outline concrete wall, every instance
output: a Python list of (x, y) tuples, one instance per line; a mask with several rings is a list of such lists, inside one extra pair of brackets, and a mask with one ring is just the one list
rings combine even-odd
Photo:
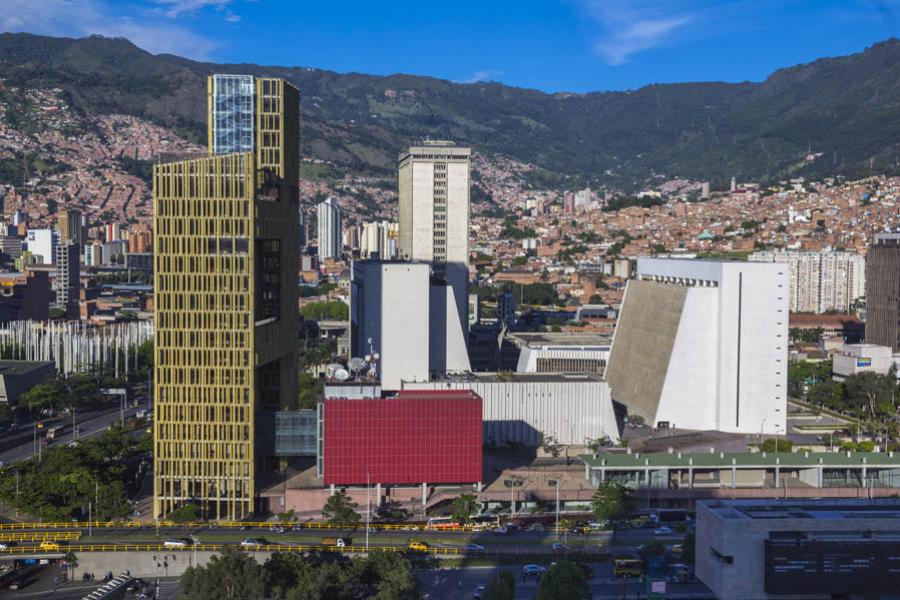
[[(74, 577), (77, 582), (84, 572), (92, 573), (98, 578), (102, 578), (107, 571), (111, 571), (115, 575), (129, 571), (132, 576), (145, 578), (181, 576), (191, 566), (205, 566), (216, 553), (207, 551), (170, 550), (155, 552), (88, 552), (76, 553), (78, 566), (74, 571)], [(272, 552), (250, 552), (250, 556), (254, 557), (258, 562), (263, 563), (270, 558)]]

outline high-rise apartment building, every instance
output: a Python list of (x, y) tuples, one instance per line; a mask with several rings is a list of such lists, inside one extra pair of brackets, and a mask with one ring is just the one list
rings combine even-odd
[(867, 343), (891, 347), (894, 352), (900, 352), (900, 233), (876, 235), (874, 244), (869, 248), (866, 261), (867, 278), (866, 309), (867, 313), (865, 335)]
[(336, 199), (329, 198), (318, 204), (317, 210), (318, 242), (318, 254), (321, 261), (327, 258), (340, 259), (342, 254), (343, 231), (342, 226), (342, 211)]
[(206, 518), (242, 518), (253, 511), (257, 470), (265, 459), (256, 452), (257, 431), (255, 413), (291, 406), (296, 400), (297, 265), (299, 141), (299, 90), (280, 79), (214, 75), (209, 78), (209, 157), (157, 165), (154, 172), (154, 284), (156, 295), (154, 471), (154, 515), (160, 517), (187, 503), (197, 502)]
[[(470, 171), (471, 149), (457, 146), (450, 141), (427, 141), (411, 147), (399, 156), (399, 258), (406, 260), (432, 262), (435, 276), (444, 279), (452, 287), (459, 327), (464, 331), (468, 330), (468, 296)], [(448, 306), (447, 315), (453, 313)]]
[(789, 294), (791, 312), (812, 313), (824, 313), (830, 311), (849, 312), (855, 301), (865, 296), (865, 259), (856, 253), (843, 251), (799, 252), (788, 251), (770, 252), (754, 252), (747, 259), (752, 262), (772, 262), (785, 264), (788, 272), (790, 289)]
[(376, 258), (383, 260), (390, 260), (397, 257), (397, 239), (399, 228), (397, 223), (385, 221), (367, 223), (363, 225), (360, 240), (360, 256), (364, 259)]
[(72, 240), (57, 245), (55, 249), (55, 276), (54, 281), (55, 303), (57, 307), (65, 311), (67, 319), (78, 319), (79, 312), (78, 308), (80, 281), (80, 254), (78, 244)]

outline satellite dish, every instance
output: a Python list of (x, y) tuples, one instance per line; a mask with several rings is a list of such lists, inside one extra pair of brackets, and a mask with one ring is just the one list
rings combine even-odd
[(362, 358), (356, 357), (352, 357), (348, 362), (348, 367), (356, 376), (361, 369), (365, 367), (367, 361)]
[(344, 369), (343, 365), (336, 363), (331, 363), (326, 366), (326, 373), (332, 376), (339, 370)]
[(350, 376), (349, 372), (345, 368), (340, 368), (335, 370), (333, 376), (337, 381), (343, 382), (348, 380)]

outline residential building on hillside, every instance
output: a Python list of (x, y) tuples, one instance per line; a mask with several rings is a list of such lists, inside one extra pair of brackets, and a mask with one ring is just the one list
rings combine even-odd
[(776, 252), (767, 251), (750, 254), (748, 260), (752, 262), (774, 262), (786, 264), (788, 270), (790, 290), (790, 312), (823, 313), (831, 311), (850, 312), (855, 301), (865, 296), (865, 258), (856, 253), (839, 251), (807, 252), (780, 251)]
[(248, 148), (242, 135), (237, 146), (229, 146), (233, 134), (220, 135), (220, 127), (231, 127), (235, 120), (222, 115), (223, 106), (234, 100), (234, 88), (221, 86), (222, 77), (209, 77), (209, 157), (155, 165), (154, 174), (155, 338), (154, 517), (162, 517), (188, 502), (198, 502), (204, 518), (241, 519), (253, 512), (258, 470), (265, 467), (267, 457), (258, 455), (255, 442), (259, 435), (255, 414), (293, 406), (297, 398), (298, 252), (299, 91), (282, 79), (253, 78), (253, 144)]
[(641, 258), (637, 262), (636, 279), (629, 280), (614, 337), (606, 376), (612, 388), (613, 399), (654, 427), (723, 431), (741, 433), (785, 433), (786, 415), (788, 336), (788, 277), (784, 264)]
[(60, 243), (56, 246), (54, 287), (56, 307), (65, 311), (67, 319), (78, 319), (79, 313), (78, 306), (80, 282), (80, 267), (79, 246), (74, 240)]

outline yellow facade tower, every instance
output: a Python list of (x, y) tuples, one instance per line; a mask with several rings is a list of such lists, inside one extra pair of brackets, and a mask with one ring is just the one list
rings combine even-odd
[(284, 80), (240, 75), (211, 75), (208, 82), (209, 156), (156, 165), (154, 172), (155, 338), (154, 516), (159, 519), (188, 504), (197, 504), (204, 519), (241, 519), (254, 512), (256, 473), (265, 460), (256, 449), (256, 440), (275, 433), (257, 431), (257, 414), (297, 405), (297, 340), (298, 328), (297, 283), (298, 257), (299, 91)]

